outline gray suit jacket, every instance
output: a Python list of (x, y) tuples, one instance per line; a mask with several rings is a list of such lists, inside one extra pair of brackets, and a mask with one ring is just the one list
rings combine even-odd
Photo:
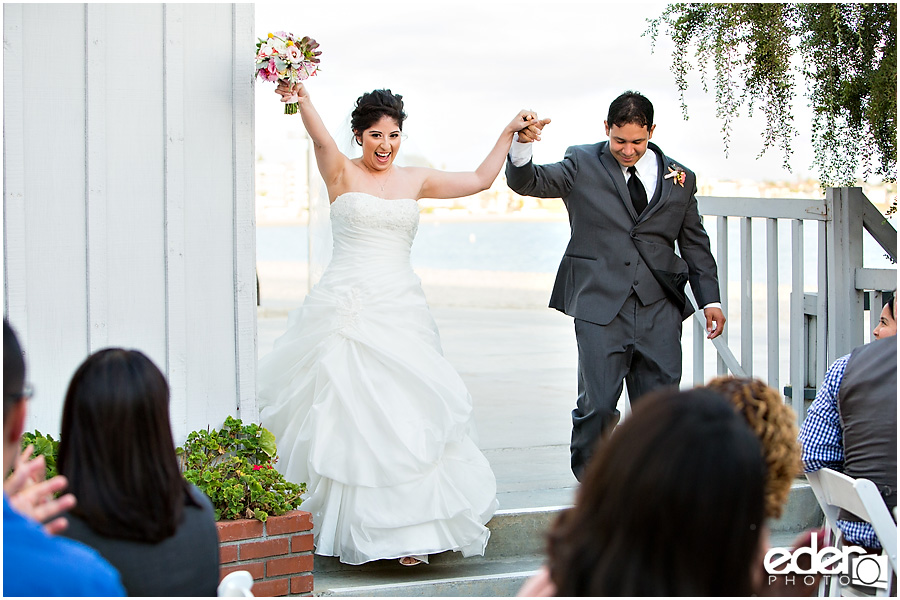
[[(562, 198), (568, 210), (571, 238), (561, 262), (549, 306), (579, 319), (603, 325), (613, 321), (633, 288), (644, 305), (668, 297), (677, 304), (671, 289), (667, 292), (662, 285), (677, 288), (689, 280), (699, 306), (720, 301), (716, 264), (697, 207), (695, 174), (669, 158), (652, 142), (647, 147), (660, 157), (657, 187), (650, 203), (639, 218), (635, 213), (621, 168), (608, 149), (608, 142), (569, 147), (562, 162), (537, 166), (530, 162), (520, 168), (507, 163), (506, 175), (509, 187), (519, 194), (545, 198)], [(663, 179), (671, 166), (684, 170), (686, 177), (683, 187), (671, 179)], [(691, 314), (689, 302), (682, 312), (683, 319)], [(676, 241), (681, 257), (675, 254)]]

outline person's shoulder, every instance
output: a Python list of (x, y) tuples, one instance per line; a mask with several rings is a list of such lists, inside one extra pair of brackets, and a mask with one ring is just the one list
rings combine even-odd
[(70, 569), (69, 581), (80, 582), (85, 592), (91, 595), (104, 596), (125, 595), (120, 576), (117, 570), (105, 559), (92, 549), (75, 541), (56, 538), (68, 548), (60, 555), (68, 557), (71, 562), (67, 565)]
[(845, 364), (848, 368), (851, 363), (855, 365), (864, 364), (864, 365), (873, 364), (885, 361), (891, 364), (896, 364), (897, 346), (897, 336), (889, 336), (877, 339), (853, 349), (851, 353), (842, 358), (845, 360)]
[(4, 595), (122, 596), (124, 592), (118, 572), (94, 550), (78, 542), (64, 538), (45, 534), (40, 527), (20, 517), (21, 521), (11, 522), (4, 518)]
[(826, 374), (826, 378), (842, 377), (844, 371), (853, 353), (851, 352), (836, 359), (829, 367)]
[(604, 141), (593, 143), (568, 146), (567, 153), (583, 153), (595, 156), (599, 153), (600, 149), (608, 143)]
[(892, 350), (896, 353), (897, 343), (897, 335), (891, 335), (893, 336), (884, 337), (872, 341), (856, 348), (850, 354), (854, 354), (866, 351), (878, 353), (888, 352)]
[(668, 155), (657, 145), (651, 142), (648, 145), (650, 149), (654, 150), (659, 156), (663, 162), (663, 170), (668, 171), (669, 169), (676, 170), (682, 170), (692, 177), (696, 176), (694, 171), (682, 162)]
[(567, 148), (565, 153), (564, 160), (577, 166), (581, 164), (588, 164), (592, 161), (599, 159), (607, 142), (597, 142), (597, 143), (573, 145)]
[(212, 502), (197, 486), (190, 484), (187, 494), (184, 520), (179, 527), (179, 531), (176, 537), (183, 540), (185, 536), (192, 539), (192, 543), (199, 544), (199, 547), (215, 546), (218, 553), (218, 529), (216, 521), (216, 512)]
[(189, 500), (196, 506), (200, 508), (203, 512), (207, 512), (214, 515), (214, 508), (212, 503), (208, 496), (194, 484), (189, 484), (188, 494), (189, 496)]

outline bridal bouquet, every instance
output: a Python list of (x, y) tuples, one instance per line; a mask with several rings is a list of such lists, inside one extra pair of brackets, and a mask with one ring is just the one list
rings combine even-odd
[[(318, 72), (321, 52), (317, 50), (319, 44), (313, 39), (307, 36), (298, 40), (293, 34), (280, 31), (275, 33), (268, 33), (266, 39), (259, 38), (256, 47), (256, 72), (258, 77), (271, 82), (282, 81), (293, 84), (304, 80)], [(295, 114), (299, 108), (295, 99), (285, 104), (284, 114)]]

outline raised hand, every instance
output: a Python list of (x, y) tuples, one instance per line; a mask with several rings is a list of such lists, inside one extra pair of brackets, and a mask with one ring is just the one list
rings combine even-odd
[(517, 141), (521, 143), (530, 143), (536, 141), (540, 141), (540, 134), (543, 128), (552, 121), (550, 118), (542, 119), (538, 119), (536, 113), (529, 111), (522, 111), (525, 115), (524, 120), (528, 125), (518, 130)]
[(302, 98), (308, 98), (308, 93), (301, 82), (291, 84), (285, 81), (279, 81), (279, 82), (274, 91), (281, 96), (281, 102), (297, 102)]
[(76, 500), (73, 494), (66, 494), (58, 498), (54, 495), (65, 489), (69, 483), (64, 476), (58, 475), (44, 482), (46, 470), (44, 456), (30, 458), (34, 447), (29, 445), (16, 460), (13, 471), (4, 482), (4, 491), (12, 508), (19, 513), (40, 523), (44, 523), (44, 530), (51, 535), (58, 534), (68, 526), (66, 519), (58, 516), (76, 506)]

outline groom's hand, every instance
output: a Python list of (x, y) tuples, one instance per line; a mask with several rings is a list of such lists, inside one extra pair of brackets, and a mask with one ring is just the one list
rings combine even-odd
[(530, 143), (536, 141), (540, 141), (540, 134), (545, 125), (551, 122), (551, 118), (543, 119), (537, 119), (536, 115), (533, 117), (529, 115), (525, 118), (529, 125), (518, 131), (517, 141), (521, 143)]
[(706, 307), (704, 310), (704, 314), (706, 318), (706, 323), (707, 339), (713, 339), (721, 335), (724, 330), (725, 318), (723, 311), (717, 307)]

